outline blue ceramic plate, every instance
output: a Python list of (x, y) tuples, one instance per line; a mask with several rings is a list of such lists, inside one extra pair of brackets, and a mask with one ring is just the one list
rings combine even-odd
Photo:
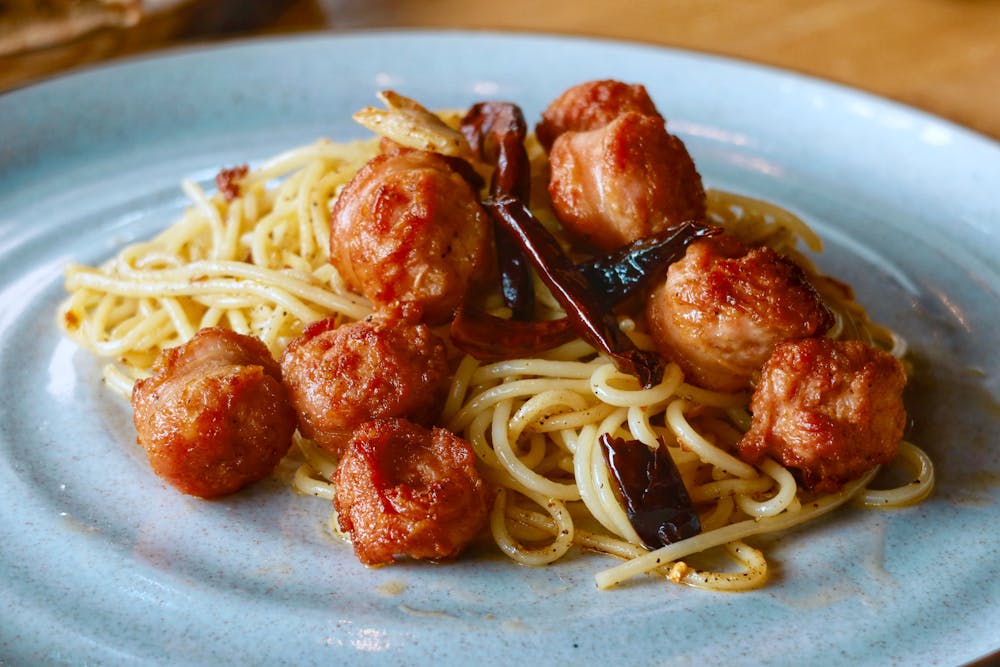
[[(1000, 271), (1000, 147), (948, 122), (865, 94), (788, 73), (702, 55), (628, 44), (534, 36), (420, 32), (318, 36), (250, 42), (179, 52), (90, 70), (0, 97), (0, 663), (333, 664), (337, 661), (412, 663), (649, 664), (922, 664), (966, 662), (1000, 648), (1000, 454), (996, 445), (1000, 411)], [(585, 553), (543, 570), (520, 567), (485, 549), (447, 567), (412, 562), (370, 571), (324, 535), (325, 502), (300, 498), (270, 482), (222, 501), (202, 502), (177, 494), (154, 477), (134, 441), (129, 410), (100, 385), (98, 363), (61, 337), (53, 321), (66, 262), (99, 263), (127, 242), (148, 237), (177, 217), (185, 203), (178, 184), (185, 176), (208, 183), (220, 167), (257, 160), (320, 136), (345, 139), (363, 135), (349, 116), (389, 86), (432, 107), (457, 107), (488, 98), (517, 101), (531, 120), (568, 85), (603, 76), (645, 83), (674, 131), (685, 139), (707, 184), (766, 198), (799, 212), (828, 243), (819, 265), (852, 284), (873, 314), (909, 338), (918, 371), (907, 394), (916, 440), (935, 458), (940, 482), (931, 500), (911, 509), (883, 512), (848, 509), (788, 535), (763, 539), (775, 574), (766, 589), (743, 594), (711, 594), (643, 578), (601, 593), (592, 578), (609, 560)]]

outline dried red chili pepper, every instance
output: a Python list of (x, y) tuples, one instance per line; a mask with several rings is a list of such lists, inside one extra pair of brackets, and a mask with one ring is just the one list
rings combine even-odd
[(610, 356), (619, 370), (637, 377), (645, 388), (659, 383), (662, 378), (665, 362), (657, 353), (636, 348), (632, 342), (619, 328), (611, 309), (595, 297), (588, 279), (563, 253), (556, 240), (535, 217), (522, 201), (513, 197), (504, 197), (487, 202), (487, 206), (495, 211), (497, 218), (518, 241), (527, 254), (542, 279), (562, 306), (582, 337), (597, 348)]
[(639, 239), (609, 254), (577, 265), (599, 297), (610, 307), (619, 304), (659, 277), (669, 266), (685, 254), (687, 246), (696, 240), (722, 233), (721, 228), (690, 221), (682, 224), (668, 232)]
[(479, 360), (486, 361), (531, 357), (570, 341), (578, 336), (567, 317), (556, 320), (527, 322), (500, 318), (477, 309), (460, 307), (450, 327), (450, 338), (457, 348)]
[[(484, 102), (472, 106), (461, 122), (461, 130), (472, 148), (484, 162), (496, 165), (491, 181), (491, 192), (494, 197), (509, 195), (530, 202), (530, 166), (524, 144), (527, 128), (521, 109), (514, 104), (498, 102)], [(497, 224), (495, 235), (495, 243), (500, 271), (502, 295), (515, 320), (530, 320), (534, 314), (534, 291), (529, 262), (519, 244)]]
[(646, 546), (655, 549), (701, 533), (700, 519), (694, 509), (677, 467), (662, 441), (655, 450), (639, 441), (613, 437), (606, 433), (598, 438), (630, 523)]

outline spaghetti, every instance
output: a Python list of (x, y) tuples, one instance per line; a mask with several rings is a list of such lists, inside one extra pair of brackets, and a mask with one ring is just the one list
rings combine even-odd
[[(730, 453), (749, 424), (748, 395), (713, 392), (688, 384), (677, 364), (669, 364), (660, 384), (646, 389), (579, 339), (538, 357), (483, 364), (468, 356), (459, 362), (439, 422), (471, 442), (485, 475), (498, 490), (489, 523), (496, 545), (514, 561), (527, 565), (552, 564), (576, 546), (624, 558), (623, 563), (597, 574), (597, 586), (605, 588), (642, 573), (654, 573), (691, 586), (715, 590), (744, 590), (761, 586), (768, 580), (765, 555), (743, 541), (753, 535), (789, 529), (852, 501), (867, 507), (901, 507), (924, 499), (933, 487), (933, 465), (919, 447), (903, 442), (898, 459), (913, 473), (913, 482), (888, 491), (868, 488), (875, 471), (832, 495), (813, 497), (798, 487), (789, 470), (769, 459), (754, 467)], [(377, 142), (336, 143), (322, 140), (278, 156), (243, 174), (235, 197), (207, 193), (194, 182), (183, 186), (193, 203), (180, 220), (151, 241), (128, 246), (99, 268), (71, 265), (66, 272), (67, 299), (60, 308), (59, 323), (70, 338), (95, 355), (117, 360), (103, 371), (109, 386), (127, 396), (135, 379), (147, 374), (159, 351), (185, 342), (201, 327), (222, 326), (259, 337), (275, 356), (312, 321), (333, 316), (346, 323), (369, 315), (372, 305), (348, 289), (329, 261), (329, 214), (340, 189), (378, 149)], [(701, 518), (703, 533), (652, 552), (643, 547), (616, 496), (598, 440), (602, 434), (668, 447)], [(831, 336), (863, 337), (901, 357), (906, 345), (894, 333), (872, 324), (840, 283), (822, 277), (796, 246), (800, 241), (813, 252), (821, 249), (820, 239), (796, 216), (771, 204), (718, 190), (707, 193), (711, 220), (749, 243), (769, 245), (803, 265), (838, 318)], [(330, 481), (337, 460), (298, 435), (287, 465), (297, 468), (289, 481), (298, 492), (330, 499), (336, 493)], [(719, 546), (740, 566), (737, 571), (698, 570), (684, 560)], [(640, 349), (652, 347), (641, 322), (621, 317), (619, 326)], [(540, 284), (537, 303), (550, 311), (542, 317), (560, 317), (559, 306)], [(538, 218), (551, 223), (551, 212), (540, 208)], [(528, 138), (535, 159), (541, 150)]]

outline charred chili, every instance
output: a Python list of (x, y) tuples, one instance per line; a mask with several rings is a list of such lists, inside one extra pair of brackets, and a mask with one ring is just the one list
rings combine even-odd
[[(475, 153), (484, 161), (496, 165), (491, 184), (491, 196), (513, 196), (525, 201), (530, 201), (530, 167), (524, 144), (527, 128), (521, 109), (514, 104), (498, 102), (485, 102), (474, 105), (461, 121), (461, 130)], [(495, 242), (500, 271), (502, 295), (515, 320), (531, 320), (534, 314), (534, 298), (533, 279), (528, 260), (521, 248), (501, 226), (496, 225)]]
[(613, 437), (605, 432), (599, 439), (604, 454), (630, 523), (646, 546), (655, 549), (701, 533), (700, 519), (694, 509), (677, 467), (662, 441), (657, 448), (652, 449), (640, 441)]
[(619, 370), (637, 377), (645, 388), (658, 384), (662, 378), (665, 362), (657, 353), (638, 349), (619, 328), (615, 316), (593, 293), (589, 282), (562, 251), (555, 239), (534, 216), (523, 202), (511, 196), (489, 201), (488, 205), (525, 250), (536, 270), (560, 303), (582, 337), (597, 348), (610, 356)]

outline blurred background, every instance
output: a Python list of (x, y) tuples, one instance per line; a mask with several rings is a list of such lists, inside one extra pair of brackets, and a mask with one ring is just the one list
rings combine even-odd
[(1000, 140), (1000, 0), (589, 0), (257, 0), (0, 0), (0, 92), (94, 63), (160, 49), (261, 35), (403, 28), (471, 29), (553, 33), (631, 40), (729, 56), (806, 73), (873, 92), (931, 112)]

